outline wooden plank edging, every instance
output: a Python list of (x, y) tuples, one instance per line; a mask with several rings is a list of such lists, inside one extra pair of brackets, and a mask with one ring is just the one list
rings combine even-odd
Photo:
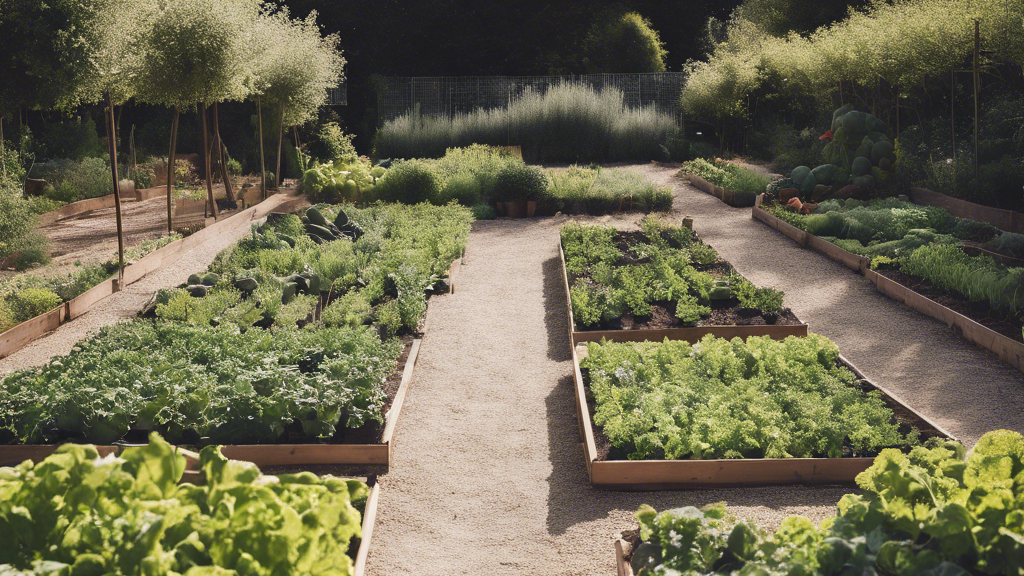
[[(265, 216), (272, 210), (295, 202), (297, 197), (275, 194), (260, 204), (245, 210), (185, 238), (174, 241), (152, 252), (131, 265), (125, 268), (122, 288), (141, 279), (151, 273), (175, 262), (188, 250), (212, 237), (248, 224)], [(63, 324), (83, 315), (102, 300), (117, 291), (113, 278), (102, 282), (70, 301), (64, 303), (58, 308), (26, 321), (0, 334), (0, 359), (8, 356)]]
[(361, 530), (362, 534), (361, 539), (354, 562), (354, 576), (365, 576), (367, 561), (376, 518), (379, 498), (380, 487), (379, 482), (374, 484), (367, 499), (363, 514)]
[(989, 207), (958, 199), (920, 187), (910, 187), (910, 196), (913, 202), (922, 205), (940, 207), (945, 209), (954, 216), (975, 221), (988, 223), (1002, 230), (1017, 233), (1024, 234), (1024, 213)]
[[(111, 208), (115, 206), (115, 201), (113, 193), (108, 195), (86, 199), (67, 204), (56, 210), (39, 215), (37, 222), (40, 227), (51, 225), (59, 221), (93, 211), (107, 208)], [(122, 203), (135, 201), (134, 196), (122, 198)]]
[[(667, 490), (709, 487), (802, 484), (852, 484), (857, 475), (873, 465), (875, 457), (847, 458), (734, 459), (698, 460), (598, 460), (593, 425), (586, 396), (586, 387), (582, 375), (579, 350), (574, 345), (573, 353), (575, 388), (577, 396), (578, 413), (585, 436), (584, 449), (591, 484), (596, 487), (615, 490)], [(840, 355), (840, 360), (859, 378), (887, 396), (889, 400), (928, 424), (940, 435), (954, 439), (948, 432), (904, 403), (898, 398), (866, 378), (852, 363)]]
[[(994, 353), (1002, 360), (1024, 373), (1024, 344), (1001, 334), (913, 290), (898, 283), (871, 269), (869, 259), (855, 254), (821, 238), (799, 230), (759, 207), (753, 209), (753, 218), (762, 221), (800, 243), (861, 274), (883, 294), (905, 305), (922, 314), (941, 321), (954, 328), (969, 342)], [(791, 229), (802, 233), (803, 242), (794, 237)]]
[(617, 576), (635, 576), (630, 563), (626, 561), (626, 557), (631, 551), (631, 545), (621, 538), (617, 538), (614, 543), (616, 559)]

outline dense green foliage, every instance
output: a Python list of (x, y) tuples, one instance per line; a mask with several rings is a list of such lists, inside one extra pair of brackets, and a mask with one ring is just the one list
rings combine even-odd
[(768, 208), (773, 214), (795, 226), (829, 241), (848, 251), (873, 259), (877, 265), (896, 266), (904, 273), (921, 278), (937, 288), (963, 297), (972, 302), (986, 302), (993, 310), (1024, 323), (1024, 268), (1007, 267), (984, 255), (971, 257), (958, 248), (963, 241), (987, 243), (988, 248), (1012, 256), (1019, 254), (1019, 235), (1001, 232), (991, 225), (955, 217), (942, 208), (917, 205), (894, 198), (865, 203), (855, 200), (821, 202), (814, 214), (799, 215), (777, 206)]
[(424, 117), (414, 112), (388, 122), (378, 132), (374, 148), (376, 157), (409, 158), (439, 158), (450, 148), (482, 144), (501, 146), (511, 144), (520, 145), (527, 162), (602, 162), (657, 159), (662, 156), (661, 146), (677, 129), (673, 118), (650, 107), (634, 109), (628, 107), (621, 92), (608, 88), (599, 92), (588, 86), (568, 83), (549, 88), (546, 92), (528, 90), (505, 107), (446, 117)]
[(286, 428), (298, 423), (307, 437), (331, 438), (338, 428), (355, 428), (372, 421), (381, 422), (384, 397), (381, 384), (394, 370), (403, 345), (395, 340), (383, 341), (370, 329), (252, 330), (241, 332), (231, 324), (214, 327), (140, 320), (110, 327), (79, 343), (69, 355), (55, 358), (40, 368), (16, 373), (4, 378), (0, 414), (0, 434), (6, 442), (50, 443), (69, 438), (104, 444), (112, 443), (134, 430), (157, 430), (173, 442), (269, 443), (283, 438)]
[(667, 53), (657, 31), (652, 29), (651, 22), (635, 11), (621, 14), (610, 14), (599, 19), (592, 27), (584, 43), (586, 54), (584, 65), (590, 73), (659, 72), (666, 71), (665, 58)]
[(795, 458), (859, 456), (876, 453), (884, 448), (911, 445), (917, 441), (916, 434), (901, 435), (892, 413), (877, 392), (865, 393), (856, 386), (854, 374), (838, 364), (839, 349), (824, 337), (814, 335), (804, 338), (791, 337), (781, 342), (766, 337), (726, 340), (709, 335), (696, 344), (667, 340), (663, 343), (589, 343), (588, 356), (581, 361), (581, 368), (587, 370), (595, 405), (594, 420), (615, 448), (633, 459)]
[(169, 576), (305, 574), (318, 575), (352, 575), (353, 559), (347, 555), (352, 540), (361, 537), (362, 512), (370, 491), (364, 482), (303, 473), (265, 476), (253, 464), (225, 459), (217, 447), (207, 447), (199, 456), (205, 484), (179, 484), (186, 468), (186, 458), (154, 433), (147, 445), (125, 449), (119, 457), (101, 458), (93, 446), (65, 445), (41, 462), (27, 461), (14, 468), (0, 468), (0, 531), (6, 545), (0, 549), (0, 573), (12, 576), (46, 575), (61, 576), (88, 574)]
[(642, 239), (629, 246), (625, 253), (616, 242), (617, 231), (613, 228), (570, 223), (562, 228), (561, 237), (571, 289), (570, 294), (574, 320), (579, 327), (589, 329), (609, 327), (628, 314), (641, 318), (651, 316), (655, 303), (664, 303), (683, 326), (695, 326), (711, 314), (711, 300), (734, 302), (740, 309), (750, 309), (767, 317), (777, 316), (782, 310), (782, 293), (768, 288), (756, 288), (740, 275), (732, 273), (725, 277), (717, 277), (700, 269), (719, 263), (718, 255), (689, 229), (669, 226), (647, 216), (642, 222)]
[(680, 174), (693, 174), (714, 185), (734, 191), (734, 203), (738, 205), (753, 205), (756, 195), (763, 193), (770, 182), (770, 178), (734, 164), (720, 160), (706, 160), (699, 158), (684, 163), (681, 170)]
[(972, 574), (1017, 576), (1024, 561), (1024, 478), (1024, 439), (1017, 433), (1003, 430), (986, 433), (965, 460), (962, 444), (931, 440), (905, 454), (897, 450), (884, 450), (856, 481), (863, 492), (844, 496), (838, 503), (838, 515), (817, 526), (799, 515), (787, 518), (773, 534), (729, 517), (722, 503), (701, 510), (689, 506), (659, 513), (645, 505), (638, 513), (642, 543), (634, 553), (632, 564), (638, 576), (728, 574), (803, 575), (886, 574), (897, 576), (965, 576)]
[(587, 214), (598, 215), (633, 210), (646, 212), (671, 210), (674, 196), (670, 187), (656, 185), (639, 174), (623, 168), (603, 168), (599, 166), (588, 167), (573, 165), (564, 170), (553, 169), (549, 171), (550, 186), (544, 197), (545, 204), (550, 204), (552, 209), (567, 214)]

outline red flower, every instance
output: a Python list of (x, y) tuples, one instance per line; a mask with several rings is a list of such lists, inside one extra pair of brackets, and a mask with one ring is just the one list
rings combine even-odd
[(833, 132), (830, 130), (823, 135), (818, 139), (822, 141), (827, 141), (831, 142), (833, 138)]

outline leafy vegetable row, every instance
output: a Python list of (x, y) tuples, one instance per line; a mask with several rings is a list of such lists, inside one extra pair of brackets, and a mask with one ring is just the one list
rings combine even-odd
[(641, 220), (641, 237), (623, 250), (619, 245), (621, 233), (611, 227), (589, 226), (571, 223), (561, 229), (561, 239), (571, 286), (570, 295), (574, 319), (581, 327), (608, 327), (626, 314), (650, 318), (653, 304), (661, 302), (670, 303), (679, 322), (686, 326), (695, 326), (711, 315), (711, 302), (734, 302), (742, 309), (749, 309), (769, 318), (782, 313), (782, 293), (769, 288), (758, 288), (736, 273), (718, 277), (697, 268), (707, 269), (717, 264), (724, 266), (714, 249), (702, 242), (690, 229), (666, 225), (651, 217)]
[(819, 335), (775, 341), (768, 337), (726, 340), (709, 335), (694, 345), (680, 341), (632, 343), (589, 343), (587, 356), (579, 363), (587, 373), (595, 407), (594, 422), (602, 427), (614, 450), (633, 459), (800, 458), (874, 455), (884, 448), (912, 446), (918, 443), (916, 429), (904, 435), (877, 391), (865, 393), (855, 385), (855, 374), (838, 364), (839, 350), (831, 341)]
[(120, 456), (100, 458), (94, 446), (65, 445), (39, 464), (26, 461), (17, 467), (0, 469), (0, 574), (15, 576), (77, 576), (86, 575), (209, 576), (293, 574), (348, 575), (353, 573), (353, 560), (348, 554), (351, 543), (361, 537), (362, 512), (370, 491), (363, 482), (303, 473), (265, 476), (252, 464), (224, 459), (218, 447), (208, 447), (199, 454), (205, 485), (179, 484), (185, 469), (185, 458), (155, 433), (147, 446), (126, 449)]
[(632, 566), (639, 576), (698, 575), (716, 574), (817, 575), (880, 574), (898, 576), (967, 576), (974, 574), (1018, 576), (1024, 564), (1024, 437), (1017, 433), (1003, 430), (986, 433), (966, 459), (963, 445), (933, 439), (905, 454), (897, 450), (884, 450), (869, 469), (856, 478), (862, 493), (845, 495), (838, 503), (838, 515), (816, 526), (804, 517), (789, 516), (773, 534), (732, 518), (722, 503), (700, 510), (688, 506), (659, 513), (647, 505), (638, 511), (641, 543), (633, 555)]
[(814, 214), (801, 216), (776, 206), (768, 209), (778, 217), (810, 233), (821, 237), (849, 251), (872, 259), (873, 268), (895, 267), (906, 274), (921, 278), (938, 288), (960, 296), (971, 302), (986, 303), (992, 310), (1016, 319), (1017, 323), (1024, 324), (1024, 267), (1008, 267), (985, 255), (970, 257), (958, 248), (964, 241), (986, 243), (989, 249), (1013, 257), (1024, 257), (1024, 235), (1002, 232), (988, 224), (957, 218), (941, 208), (920, 206), (893, 199), (865, 203), (854, 200), (821, 202)]

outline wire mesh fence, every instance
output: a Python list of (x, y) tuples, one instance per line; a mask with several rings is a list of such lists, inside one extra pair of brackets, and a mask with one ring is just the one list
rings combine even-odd
[(598, 90), (610, 87), (616, 88), (623, 94), (626, 104), (631, 107), (653, 106), (660, 112), (672, 115), (678, 124), (682, 125), (682, 113), (679, 98), (685, 84), (685, 74), (681, 72), (659, 73), (603, 74), (552, 76), (474, 76), (452, 77), (385, 77), (378, 92), (378, 123), (382, 124), (417, 108), (421, 115), (437, 115), (450, 117), (480, 109), (490, 109), (507, 106), (527, 90), (544, 92), (551, 86), (566, 83), (586, 84)]

